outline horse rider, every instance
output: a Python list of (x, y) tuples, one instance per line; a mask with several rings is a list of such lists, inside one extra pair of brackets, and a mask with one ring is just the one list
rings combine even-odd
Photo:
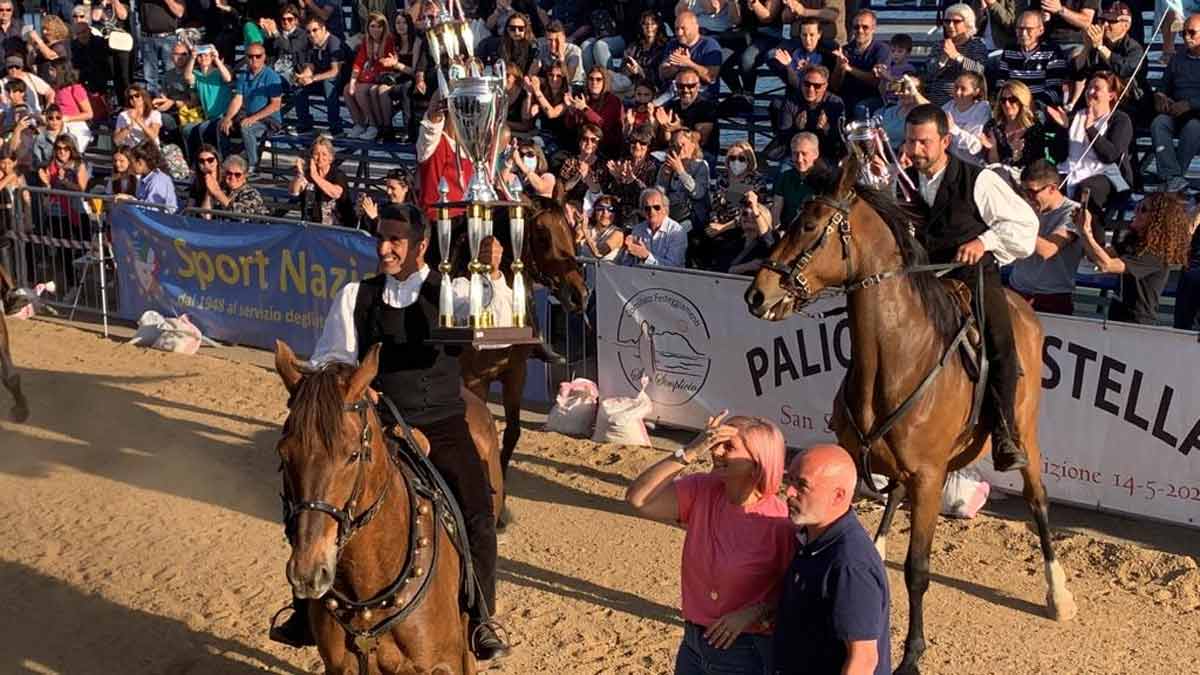
[[(430, 328), (438, 326), (441, 274), (424, 263), (429, 240), (424, 219), (410, 210), (382, 207), (376, 235), (381, 274), (345, 286), (335, 298), (312, 358), (314, 365), (338, 360), (356, 365), (376, 343), (382, 343), (379, 372), (371, 388), (392, 400), (406, 421), (425, 434), (431, 444), (430, 459), (445, 480), (463, 512), (469, 548), (479, 589), (471, 615), (471, 648), (481, 662), (502, 656), (509, 651), (488, 614), (495, 606), (495, 575), (497, 555), (497, 539), (488, 474), (469, 432), (461, 390), (460, 347), (430, 343)], [(296, 646), (314, 645), (303, 603), (296, 603), (296, 610), (288, 620), (271, 631), (272, 639)], [(379, 411), (388, 430), (396, 423), (385, 405)]]
[(1003, 178), (993, 170), (965, 163), (948, 152), (950, 141), (947, 114), (934, 104), (923, 104), (911, 110), (906, 120), (905, 155), (912, 166), (906, 170), (931, 212), (923, 230), (916, 234), (928, 251), (931, 263), (961, 263), (945, 276), (963, 281), (974, 292), (977, 272), (982, 273), (982, 302), (985, 346), (990, 363), (987, 392), (993, 414), (992, 453), (994, 468), (1002, 472), (1027, 466), (1028, 458), (1015, 425), (1015, 403), (1019, 371), (1007, 298), (1001, 282), (999, 267), (1033, 254), (1039, 227), (1037, 215)]

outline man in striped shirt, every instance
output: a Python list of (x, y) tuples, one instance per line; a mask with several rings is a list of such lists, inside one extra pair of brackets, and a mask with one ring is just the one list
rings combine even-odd
[(1071, 84), (1068, 60), (1059, 46), (1043, 41), (1044, 24), (1041, 12), (1025, 11), (1019, 17), (1016, 28), (1017, 48), (1005, 50), (993, 60), (990, 66), (990, 84), (993, 92), (1009, 80), (1021, 81), (1029, 87), (1036, 101), (1045, 106), (1063, 106)]

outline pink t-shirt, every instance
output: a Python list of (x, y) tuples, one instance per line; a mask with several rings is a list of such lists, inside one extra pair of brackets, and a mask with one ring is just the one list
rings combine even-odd
[(682, 612), (685, 620), (707, 627), (726, 614), (760, 602), (776, 603), (787, 570), (796, 550), (795, 526), (789, 521), (786, 503), (773, 494), (748, 507), (731, 504), (726, 497), (723, 483), (719, 478), (706, 474), (695, 474), (676, 481), (675, 488), (681, 522), (687, 530), (683, 547), (681, 568)]
[(55, 96), (55, 102), (59, 107), (65, 116), (71, 116), (80, 114), (81, 110), (80, 101), (87, 99), (87, 93), (83, 86), (77, 83), (63, 88), (56, 91)]

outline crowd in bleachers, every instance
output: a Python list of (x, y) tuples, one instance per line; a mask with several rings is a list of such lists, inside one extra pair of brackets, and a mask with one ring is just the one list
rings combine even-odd
[[(1156, 206), (1155, 201), (1189, 199), (1188, 168), (1200, 145), (1200, 15), (1166, 18), (1162, 78), (1151, 82), (1145, 44), (1157, 23), (1143, 26), (1141, 7), (1090, 0), (976, 0), (938, 10), (941, 31), (919, 56), (911, 34), (878, 35), (878, 15), (847, 0), (632, 0), (609, 4), (585, 0), (465, 0), (481, 61), (505, 64), (511, 144), (500, 159), (500, 177), (528, 193), (563, 199), (582, 253), (630, 264), (662, 264), (752, 275), (806, 198), (827, 185), (847, 152), (841, 128), (847, 120), (878, 116), (903, 165), (906, 114), (921, 103), (936, 103), (950, 116), (950, 148), (957, 157), (1001, 170), (1045, 217), (1038, 251), (1012, 284), (1045, 309), (1063, 306), (1036, 296), (1062, 293), (1082, 256), (1121, 278), (1119, 296), (1143, 295), (1155, 304), (1177, 268), (1178, 326), (1192, 327), (1200, 252), (1189, 207)], [(442, 139), (451, 137), (425, 33), (443, 9), (437, 0), (99, 0), (89, 5), (60, 0), (41, 7), (0, 0), (0, 32), (6, 65), (0, 121), (0, 186), (39, 185), (252, 215), (296, 213), (308, 222), (367, 228), (383, 202), (404, 201), (426, 207), (440, 198), (437, 182), (461, 167), (445, 158)], [(371, 195), (341, 168), (347, 143), (417, 149), (385, 178), (386, 194)], [(308, 149), (276, 173), (280, 151), (290, 136)], [(1157, 181), (1150, 180), (1137, 137), (1150, 136)], [(1071, 215), (1039, 191), (1052, 185)], [(745, 133), (766, 119), (770, 135)], [(1071, 206), (1086, 194), (1086, 219)]]

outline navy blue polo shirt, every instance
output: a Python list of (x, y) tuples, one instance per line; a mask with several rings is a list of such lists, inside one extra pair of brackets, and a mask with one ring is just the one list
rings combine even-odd
[(885, 568), (868, 534), (851, 509), (816, 539), (799, 549), (786, 576), (777, 619), (774, 643), (774, 661), (777, 675), (840, 675), (847, 655), (845, 642), (876, 639), (879, 659), (874, 675), (890, 675), (889, 593)]
[[(723, 57), (720, 46), (715, 39), (702, 35), (695, 44), (690, 47), (684, 47), (677, 38), (671, 38), (667, 43), (662, 53), (663, 62), (676, 50), (682, 48), (687, 49), (690, 57), (697, 65), (709, 67), (722, 65)], [(703, 94), (713, 101), (717, 100), (719, 93), (720, 79), (718, 78), (702, 90)]]

